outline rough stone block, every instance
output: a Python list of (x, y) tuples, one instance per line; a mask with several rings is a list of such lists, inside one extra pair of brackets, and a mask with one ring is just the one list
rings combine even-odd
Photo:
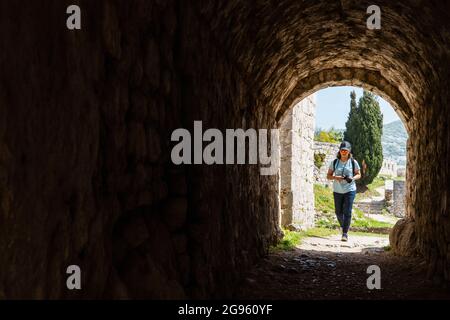
[(130, 220), (124, 227), (123, 233), (123, 237), (132, 248), (136, 247), (143, 243), (147, 238), (148, 240), (149, 235), (145, 221), (143, 218), (138, 216)]
[(166, 204), (164, 210), (164, 220), (171, 230), (176, 230), (180, 228), (185, 224), (187, 215), (188, 204), (186, 198), (171, 198)]
[(155, 88), (159, 88), (160, 82), (160, 75), (161, 71), (159, 47), (156, 41), (153, 37), (148, 37), (146, 40), (147, 47), (146, 48), (145, 63), (144, 61), (145, 67), (145, 74), (149, 80), (150, 84)]

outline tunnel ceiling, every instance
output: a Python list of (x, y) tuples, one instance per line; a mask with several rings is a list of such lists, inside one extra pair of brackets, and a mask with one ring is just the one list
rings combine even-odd
[[(264, 103), (273, 107), (275, 112), (282, 107), (286, 99), (293, 101), (291, 94), (298, 86), (312, 89), (308, 78), (327, 70), (341, 68), (357, 68), (379, 73), (378, 78), (368, 82), (366, 78), (350, 78), (364, 74), (359, 72), (352, 73), (350, 77), (334, 76), (334, 83), (332, 72), (328, 71), (328, 78), (323, 79), (322, 83), (338, 84), (351, 84), (353, 79), (355, 84), (366, 84), (370, 87), (378, 87), (378, 93), (385, 91), (387, 85), (399, 91), (384, 92), (395, 102), (403, 119), (411, 117), (411, 111), (406, 109), (409, 104), (413, 112), (429, 93), (431, 84), (439, 80), (438, 70), (440, 65), (432, 64), (449, 55), (447, 46), (450, 41), (450, 36), (442, 24), (448, 24), (444, 5), (435, 1), (408, 1), (400, 3), (389, 1), (309, 1), (288, 0), (280, 1), (234, 1), (215, 1), (209, 5), (199, 6), (200, 12), (211, 26), (217, 41), (236, 63), (243, 72), (250, 87), (254, 88), (257, 95), (264, 98)], [(367, 8), (376, 3), (381, 9), (381, 30), (368, 30), (365, 22), (369, 16), (366, 12)]]

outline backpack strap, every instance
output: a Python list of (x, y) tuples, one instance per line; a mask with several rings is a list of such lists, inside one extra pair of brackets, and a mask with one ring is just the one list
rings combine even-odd
[[(351, 160), (352, 166), (353, 178), (355, 175), (355, 167), (356, 169), (355, 161), (352, 156)], [(336, 164), (338, 160), (339, 159), (334, 159), (333, 164), (334, 171), (336, 171)]]
[(351, 160), (352, 166), (353, 178), (355, 175), (355, 161), (352, 156)]

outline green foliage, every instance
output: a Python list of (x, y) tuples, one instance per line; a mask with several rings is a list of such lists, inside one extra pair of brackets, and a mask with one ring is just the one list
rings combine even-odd
[(336, 143), (340, 143), (343, 139), (344, 133), (340, 130), (338, 130), (333, 127), (332, 127), (328, 130), (324, 130), (320, 129), (320, 128), (315, 131), (315, 135), (314, 140), (319, 142)]
[(377, 176), (372, 182), (369, 186), (368, 184), (369, 189), (375, 189), (381, 187), (385, 185), (385, 181), (388, 180), (385, 176)]
[(339, 233), (338, 230), (335, 230), (327, 228), (315, 227), (317, 228), (312, 228), (305, 231), (304, 233), (306, 237), (316, 237), (323, 238), (331, 236)]
[(302, 238), (305, 236), (304, 233), (300, 232), (291, 231), (287, 230), (283, 230), (284, 235), (282, 240), (275, 246), (271, 247), (272, 252), (273, 251), (280, 250), (292, 250), (301, 243)]
[(377, 237), (388, 238), (389, 236), (389, 234), (373, 232), (369, 232), (353, 231), (349, 231), (349, 236), (370, 236)]
[(385, 184), (385, 180), (388, 179), (384, 176), (377, 176), (371, 183), (367, 185), (367, 189), (363, 192), (359, 193), (357, 193), (355, 200), (355, 201), (359, 201), (363, 199), (369, 198), (377, 196), (380, 196), (380, 194), (376, 189), (383, 186)]
[(344, 132), (341, 130), (334, 129), (334, 127), (331, 127), (329, 131), (328, 130), (329, 134), (336, 143), (340, 143), (343, 139), (344, 135)]
[(333, 193), (331, 189), (315, 183), (314, 187), (315, 209), (317, 214), (315, 223), (317, 227), (334, 229), (338, 229), (339, 225), (335, 216), (335, 209), (334, 202)]
[[(323, 228), (338, 229), (339, 227), (335, 213), (333, 193), (331, 189), (315, 183), (314, 187), (315, 205), (315, 209), (317, 213), (316, 220), (316, 226)], [(354, 206), (352, 213), (352, 222), (351, 226), (363, 231), (367, 231), (386, 228), (392, 228), (393, 226), (391, 223), (381, 222), (365, 216), (364, 212)]]
[(327, 213), (334, 213), (335, 208), (334, 205), (334, 201), (332, 191), (331, 189), (323, 186), (319, 184), (315, 184), (314, 187), (315, 206), (315, 210), (320, 212)]
[(390, 228), (394, 227), (392, 226), (394, 225), (388, 222), (382, 222), (365, 216), (363, 212), (359, 209), (357, 208), (353, 208), (352, 221), (351, 227), (354, 227), (359, 229), (368, 230), (377, 229)]
[[(301, 244), (302, 240), (308, 237), (314, 237), (325, 238), (329, 237), (333, 235), (339, 234), (339, 230), (321, 227), (316, 227), (303, 231), (295, 231), (283, 230), (284, 235), (282, 240), (275, 246), (271, 246), (269, 250), (272, 252), (281, 251), (289, 251), (293, 250)], [(389, 237), (385, 234), (370, 233), (366, 232), (354, 231), (350, 231), (349, 234), (351, 236), (355, 235), (360, 236), (366, 236)], [(384, 248), (387, 251), (391, 250), (389, 246)]]
[(359, 100), (358, 105), (356, 105), (356, 96), (354, 92), (351, 93), (351, 108), (346, 125), (346, 130), (344, 134), (344, 140), (349, 141), (352, 145), (352, 154), (362, 167), (361, 170), (363, 174), (362, 179), (358, 180), (356, 184), (366, 186), (372, 182), (378, 174), (382, 166), (383, 156), (381, 140), (383, 127), (383, 118), (378, 101), (376, 99), (375, 95), (367, 91), (363, 91), (363, 95)]
[(300, 245), (302, 240), (306, 237), (326, 237), (339, 233), (335, 230), (328, 229), (322, 228), (312, 228), (305, 231), (291, 231), (283, 229), (284, 234), (283, 238), (277, 245), (270, 248), (270, 251), (288, 250), (292, 250), (296, 247)]
[(315, 140), (319, 142), (324, 142), (335, 143), (334, 139), (332, 138), (328, 132), (324, 131), (319, 131), (315, 136)]
[(324, 162), (326, 155), (322, 153), (315, 153), (314, 156), (314, 162), (315, 166), (319, 169), (321, 168)]

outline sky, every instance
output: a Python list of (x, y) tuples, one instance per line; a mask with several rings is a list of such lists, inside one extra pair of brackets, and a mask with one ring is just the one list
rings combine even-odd
[[(341, 86), (343, 87), (330, 87), (316, 92), (316, 128), (319, 128), (327, 130), (333, 126), (336, 129), (345, 129), (345, 123), (347, 120), (350, 109), (350, 92), (355, 89), (356, 95), (356, 102), (358, 102), (363, 93), (363, 89), (358, 87)], [(381, 111), (383, 115), (383, 123), (386, 124), (400, 119), (390, 104), (380, 97), (378, 97)]]

